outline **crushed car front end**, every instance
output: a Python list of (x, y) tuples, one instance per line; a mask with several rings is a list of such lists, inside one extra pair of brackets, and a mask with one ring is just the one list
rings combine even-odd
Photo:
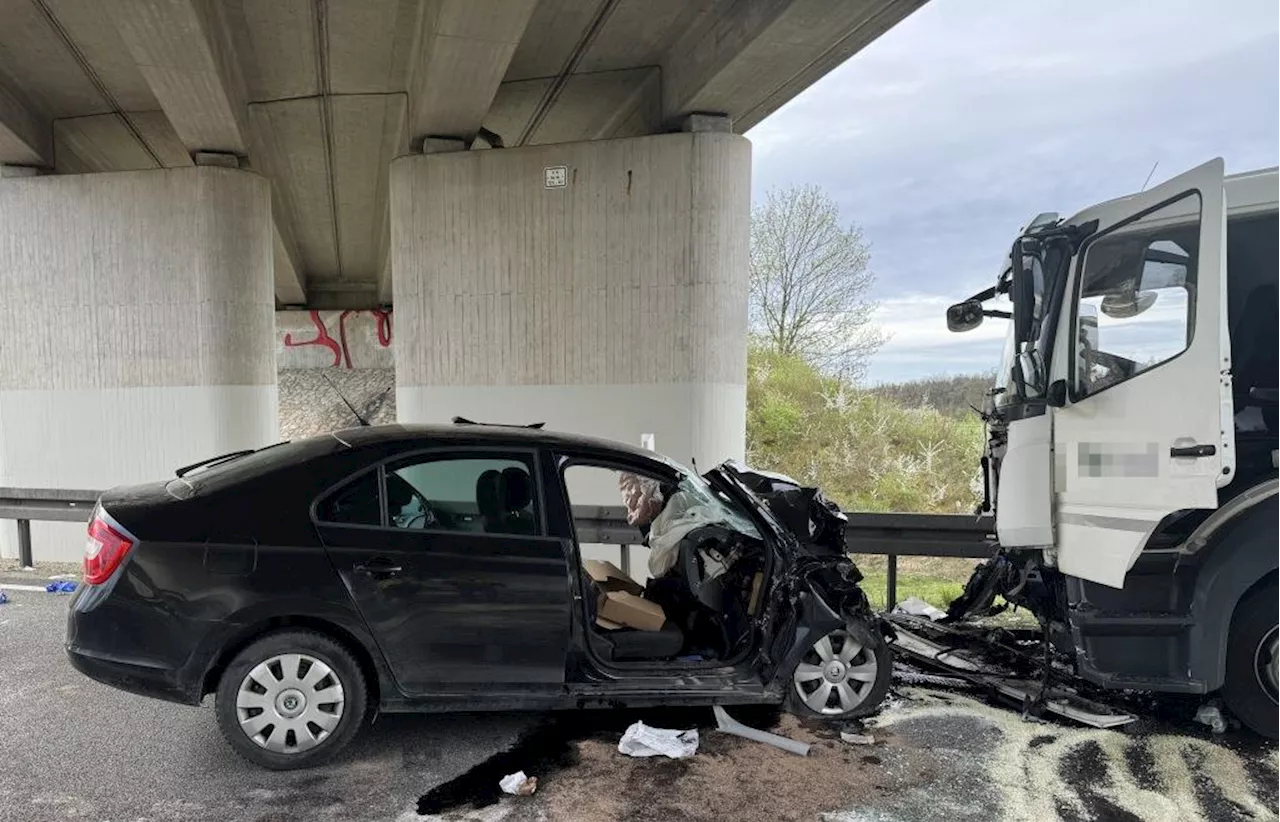
[(762, 674), (771, 688), (783, 694), (788, 707), (802, 715), (850, 718), (874, 713), (887, 693), (892, 672), (888, 641), (893, 628), (875, 613), (860, 585), (863, 576), (844, 550), (844, 514), (816, 488), (808, 488), (786, 476), (751, 469), (729, 461), (706, 475), (713, 486), (754, 510), (776, 536), (780, 561), (772, 579), (760, 620)]

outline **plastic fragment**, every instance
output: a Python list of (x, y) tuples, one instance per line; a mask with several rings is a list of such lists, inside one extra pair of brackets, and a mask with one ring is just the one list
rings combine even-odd
[(647, 757), (661, 755), (674, 759), (690, 757), (697, 751), (699, 741), (697, 729), (684, 731), (656, 728), (637, 721), (627, 728), (618, 745), (619, 752), (634, 757)]
[(4, 604), (8, 602), (8, 596), (4, 591), (0, 591), (0, 604)]
[(720, 731), (773, 746), (800, 756), (808, 756), (810, 745), (775, 734), (749, 727), (732, 719), (720, 705), (713, 705), (713, 711)]
[(858, 734), (847, 732), (841, 732), (840, 736), (841, 740), (849, 744), (860, 745), (872, 745), (876, 742), (874, 736), (863, 734)]
[(947, 616), (946, 612), (915, 596), (900, 601), (894, 609), (894, 613), (903, 613), (911, 615), (924, 617), (932, 621), (937, 621)]
[(536, 791), (537, 783), (537, 777), (529, 777), (521, 770), (502, 778), (499, 783), (502, 791), (507, 794), (511, 795), (530, 796)]
[(49, 582), (45, 589), (49, 593), (70, 593), (75, 591), (77, 587), (76, 583), (68, 580)]

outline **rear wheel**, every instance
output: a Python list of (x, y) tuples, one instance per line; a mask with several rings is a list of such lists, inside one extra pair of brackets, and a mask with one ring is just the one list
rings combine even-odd
[(1233, 617), (1228, 645), (1223, 696), (1232, 713), (1248, 727), (1263, 736), (1273, 740), (1277, 739), (1278, 709), (1277, 666), (1280, 661), (1278, 650), (1277, 582), (1273, 579), (1253, 590), (1239, 604)]
[(241, 756), (265, 768), (282, 770), (310, 767), (330, 759), (352, 739), (362, 723), (366, 707), (366, 684), (357, 662), (345, 648), (326, 636), (310, 631), (283, 631), (262, 637), (236, 655), (223, 673), (215, 696), (218, 725), (225, 738)]
[(822, 637), (807, 650), (794, 671), (788, 695), (788, 709), (800, 715), (834, 718), (854, 718), (868, 715), (877, 709), (887, 693), (891, 675), (891, 658), (887, 644), (880, 634), (861, 621), (850, 621), (847, 625)]

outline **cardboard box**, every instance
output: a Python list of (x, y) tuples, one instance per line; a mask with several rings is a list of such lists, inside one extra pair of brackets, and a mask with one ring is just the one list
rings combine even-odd
[(588, 560), (582, 563), (593, 584), (597, 598), (597, 624), (607, 629), (626, 627), (649, 631), (659, 631), (666, 620), (665, 613), (660, 606), (644, 599), (641, 595), (644, 589), (621, 570), (608, 561)]
[(639, 596), (623, 591), (610, 591), (602, 594), (598, 601), (598, 614), (606, 620), (639, 630), (650, 631), (659, 631), (666, 620), (665, 613), (660, 605), (648, 601)]
[(624, 572), (616, 566), (609, 562), (600, 560), (586, 560), (583, 565), (589, 576), (600, 591), (624, 591), (638, 596), (642, 594), (644, 589)]

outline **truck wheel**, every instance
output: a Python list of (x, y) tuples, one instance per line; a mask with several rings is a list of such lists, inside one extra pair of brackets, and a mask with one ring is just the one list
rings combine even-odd
[(1276, 579), (1272, 579), (1246, 595), (1237, 606), (1232, 622), (1227, 651), (1223, 695), (1230, 710), (1247, 727), (1268, 739), (1276, 740), (1278, 719), (1277, 666), (1280, 662), (1277, 649), (1278, 630), (1277, 601), (1278, 591)]
[(891, 655), (884, 637), (863, 622), (855, 620), (821, 638), (808, 649), (794, 670), (788, 690), (787, 709), (801, 716), (835, 718), (854, 718), (868, 715), (877, 709), (887, 693), (891, 677)]
[(271, 770), (288, 770), (315, 766), (331, 758), (353, 738), (363, 722), (367, 697), (366, 684), (358, 663), (342, 645), (319, 633), (300, 629), (267, 634), (238, 653), (224, 671), (216, 692), (215, 708), (218, 724), (225, 739), (244, 759)]

